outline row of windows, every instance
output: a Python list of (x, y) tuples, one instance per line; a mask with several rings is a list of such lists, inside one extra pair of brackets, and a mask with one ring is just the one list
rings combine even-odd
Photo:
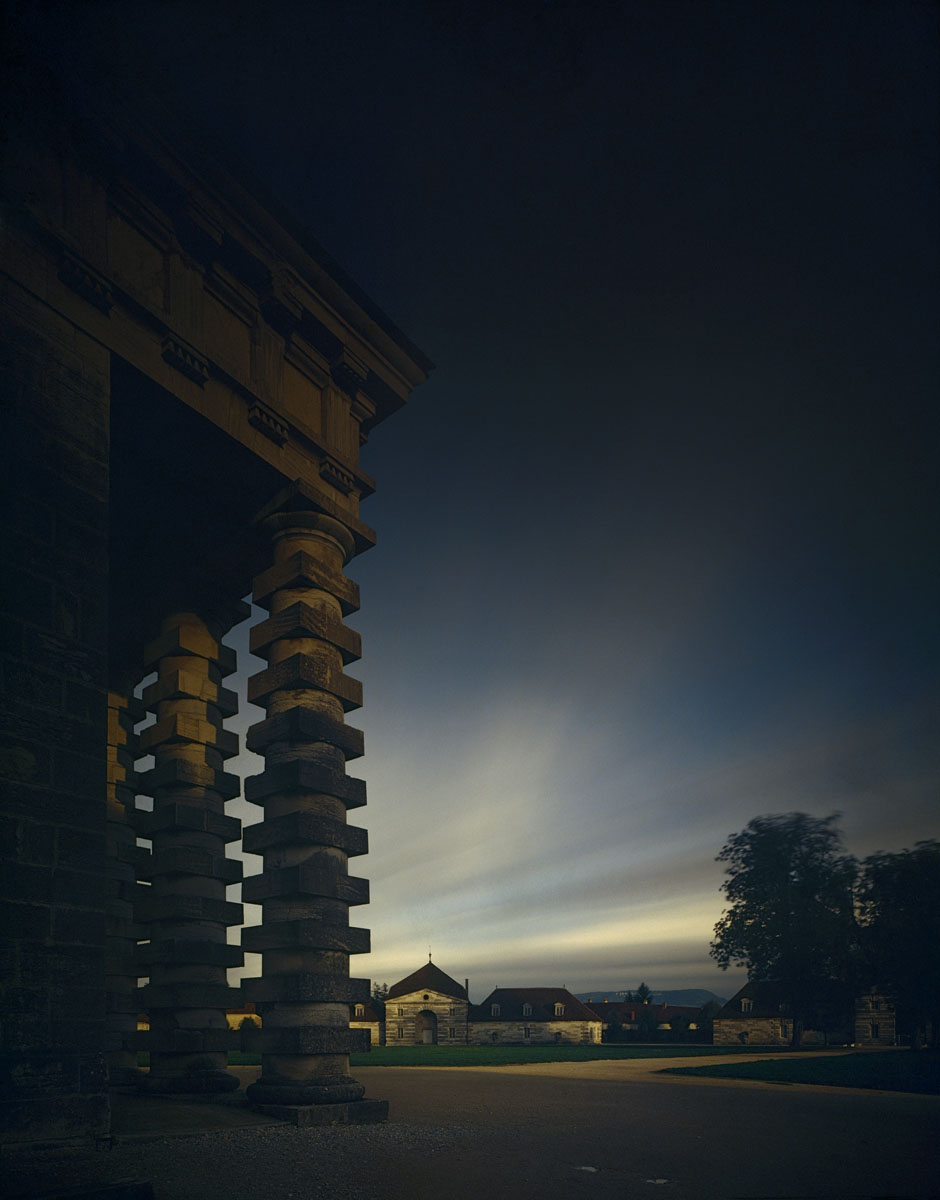
[[(458, 1028), (454, 1026), (449, 1028), (449, 1040), (458, 1040)], [(404, 1037), (404, 1027), (400, 1024), (396, 1026), (397, 1034), (397, 1038), (401, 1041)]]
[[(565, 1009), (565, 1005), (559, 1002), (554, 1004), (554, 1012), (556, 1017), (560, 1017), (564, 1015)], [(522, 1005), (522, 1015), (529, 1018), (532, 1014), (532, 1005), (527, 1002)], [(491, 1016), (498, 1017), (501, 1015), (501, 1007), (499, 1003), (493, 1003), (491, 1006)]]

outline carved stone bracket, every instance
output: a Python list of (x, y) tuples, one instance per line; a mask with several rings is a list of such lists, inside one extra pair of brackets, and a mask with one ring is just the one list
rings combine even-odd
[(202, 387), (208, 379), (208, 362), (206, 358), (198, 353), (194, 348), (177, 336), (171, 333), (164, 338), (162, 345), (162, 358), (170, 365)]
[(70, 288), (107, 315), (114, 303), (114, 298), (110, 283), (102, 276), (81, 259), (69, 251), (64, 251), (61, 256), (58, 268), (58, 277)]
[(273, 409), (259, 400), (255, 399), (251, 402), (248, 413), (248, 420), (251, 425), (262, 433), (278, 446), (285, 444), (290, 434), (290, 428), (277, 414)]
[(338, 387), (353, 398), (364, 384), (368, 376), (368, 369), (365, 364), (344, 348), (340, 354), (331, 364), (331, 376)]
[(319, 474), (325, 481), (347, 496), (355, 489), (355, 479), (352, 473), (339, 464), (335, 459), (324, 457), (319, 464)]
[(261, 312), (270, 326), (287, 338), (300, 322), (304, 308), (296, 293), (297, 280), (287, 271), (277, 271), (272, 273), (268, 287), (259, 294)]

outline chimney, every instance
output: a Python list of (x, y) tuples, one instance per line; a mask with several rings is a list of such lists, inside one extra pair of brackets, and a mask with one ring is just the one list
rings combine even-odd
[(466, 996), (469, 1002), (469, 983), (468, 978), (465, 978), (465, 990)]

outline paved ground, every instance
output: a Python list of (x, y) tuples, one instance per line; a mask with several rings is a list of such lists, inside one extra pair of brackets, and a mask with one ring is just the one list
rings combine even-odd
[[(231, 1104), (206, 1105), (125, 1098), (114, 1106), (117, 1143), (112, 1151), (19, 1163), (13, 1169), (13, 1195), (38, 1195), (54, 1186), (132, 1178), (152, 1180), (157, 1200), (445, 1200), (564, 1200), (659, 1197), (683, 1200), (850, 1198), (940, 1197), (940, 1097), (732, 1082), (660, 1075), (651, 1059), (491, 1068), (360, 1068), (356, 1073), (372, 1096), (391, 1100), (391, 1119), (386, 1125), (302, 1130), (267, 1121)], [(244, 1068), (238, 1072), (249, 1081), (258, 1069)]]

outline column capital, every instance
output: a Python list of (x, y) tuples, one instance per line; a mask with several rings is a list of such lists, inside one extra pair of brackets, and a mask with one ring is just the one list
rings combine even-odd
[[(289, 523), (283, 519), (288, 515), (297, 518), (293, 527), (304, 527), (303, 522), (315, 516), (333, 519), (345, 532), (336, 536), (341, 545), (351, 546), (346, 555), (347, 560), (371, 548), (376, 542), (375, 532), (351, 512), (342, 507), (323, 491), (306, 480), (295, 479), (278, 492), (254, 517), (252, 523), (254, 527), (263, 530), (287, 527)], [(327, 527), (312, 524), (305, 526), (312, 529)], [(272, 526), (268, 523), (273, 516), (279, 519)]]

